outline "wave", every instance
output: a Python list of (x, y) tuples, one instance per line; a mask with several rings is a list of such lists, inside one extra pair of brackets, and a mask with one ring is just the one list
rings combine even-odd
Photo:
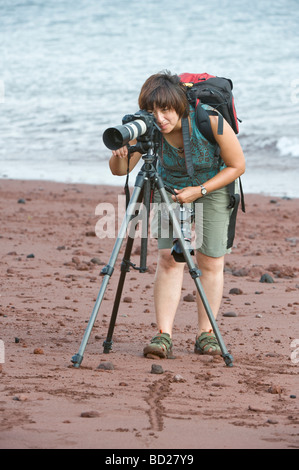
[(278, 150), (282, 156), (288, 156), (296, 158), (299, 158), (299, 138), (297, 137), (291, 137), (293, 138), (286, 137), (282, 137), (278, 140), (276, 145)]
[(273, 136), (257, 136), (253, 134), (246, 134), (239, 137), (240, 142), (245, 153), (250, 154), (267, 154), (273, 158), (277, 159), (281, 157), (295, 158), (299, 158), (299, 138), (295, 136), (283, 136), (279, 137)]

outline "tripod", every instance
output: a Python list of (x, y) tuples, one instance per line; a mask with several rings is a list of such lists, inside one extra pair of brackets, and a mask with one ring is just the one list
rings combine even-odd
[[(185, 242), (179, 223), (168, 199), (165, 187), (161, 178), (157, 172), (155, 164), (157, 157), (154, 149), (155, 145), (150, 142), (146, 154), (142, 156), (144, 163), (136, 178), (134, 189), (131, 197), (108, 263), (101, 272), (104, 276), (92, 313), (84, 334), (78, 353), (73, 356), (71, 360), (75, 368), (79, 368), (82, 362), (85, 349), (99, 310), (106, 289), (109, 281), (114, 271), (114, 267), (120, 250), (125, 237), (128, 226), (133, 216), (135, 216), (135, 206), (143, 200), (146, 211), (146, 217), (143, 221), (146, 226), (146, 236), (148, 232), (149, 211), (151, 189), (154, 185), (158, 190), (161, 196), (162, 201), (168, 207), (170, 220), (173, 227), (173, 232), (178, 241), (180, 247), (184, 258), (188, 266), (191, 277), (194, 281), (214, 332), (219, 344), (225, 364), (231, 368), (233, 365), (233, 358), (228, 352), (225, 345), (199, 279), (201, 272), (195, 265), (191, 256), (190, 251), (186, 249)], [(108, 354), (112, 347), (112, 340), (114, 328), (126, 275), (132, 266), (142, 272), (146, 271), (147, 242), (148, 238), (143, 236), (141, 240), (140, 268), (136, 268), (130, 261), (130, 258), (133, 245), (134, 237), (128, 236), (127, 244), (125, 250), (124, 257), (121, 264), (121, 271), (106, 339), (103, 344), (104, 348), (103, 352)]]

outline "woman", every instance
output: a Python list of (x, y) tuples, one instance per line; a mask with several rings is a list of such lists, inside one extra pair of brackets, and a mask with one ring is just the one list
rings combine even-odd
[[(194, 109), (189, 106), (185, 90), (178, 76), (166, 72), (153, 75), (147, 79), (141, 90), (139, 98), (139, 108), (153, 113), (162, 135), (162, 139), (158, 170), (165, 185), (170, 186), (176, 194), (168, 197), (180, 204), (188, 203), (201, 204), (203, 217), (201, 231), (202, 244), (196, 249), (196, 260), (202, 275), (201, 282), (215, 319), (219, 310), (223, 294), (224, 266), (224, 256), (231, 250), (227, 250), (227, 234), (231, 209), (227, 208), (230, 201), (227, 186), (245, 172), (245, 161), (242, 149), (234, 132), (224, 119), (223, 135), (217, 135), (218, 116), (209, 116), (215, 140), (220, 148), (222, 164), (215, 163), (215, 146), (205, 139), (196, 126)], [(172, 330), (175, 316), (180, 300), (184, 269), (184, 263), (177, 263), (171, 253), (173, 239), (171, 235), (169, 238), (158, 238), (159, 253), (154, 288), (154, 299), (157, 324), (159, 332), (144, 349), (144, 355), (152, 354), (165, 358), (172, 356)], [(212, 329), (204, 307), (197, 293), (198, 333), (195, 339), (195, 352), (201, 354), (221, 354), (221, 350)], [(185, 170), (184, 146), (182, 130), (182, 118), (188, 116), (190, 132), (191, 152), (195, 176), (190, 177)], [(127, 171), (128, 155), (127, 147), (112, 152), (110, 160), (110, 169), (114, 175), (125, 175)], [(129, 163), (131, 171), (140, 159), (141, 154), (135, 153), (131, 157)], [(153, 225), (160, 225), (159, 219), (156, 215), (153, 220)], [(158, 194), (155, 194), (155, 202), (159, 202)]]

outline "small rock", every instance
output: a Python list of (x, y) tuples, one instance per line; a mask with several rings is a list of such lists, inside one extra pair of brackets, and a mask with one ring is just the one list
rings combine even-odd
[(282, 392), (282, 388), (281, 387), (276, 385), (273, 385), (268, 388), (268, 392), (272, 394), (279, 394), (279, 396)]
[(232, 312), (227, 312), (223, 313), (223, 316), (226, 317), (236, 317), (239, 315), (235, 312), (231, 311)]
[(296, 399), (296, 395), (290, 395), (291, 400), (292, 399)]
[(23, 198), (20, 198), (18, 201), (19, 204), (25, 204), (26, 202), (27, 201)]
[(179, 383), (186, 382), (186, 380), (179, 374), (175, 375), (173, 378), (173, 382)]
[(43, 349), (41, 348), (35, 348), (33, 352), (34, 354), (39, 355), (43, 355), (44, 353)]
[(164, 373), (164, 371), (161, 365), (157, 364), (152, 364), (151, 369), (151, 373), (154, 374), (160, 374)]
[(29, 254), (28, 253), (27, 258), (35, 258), (35, 256), (32, 252), (31, 254)]
[(82, 412), (80, 416), (84, 418), (95, 418), (100, 416), (100, 414), (96, 411), (85, 411), (87, 412)]
[(195, 300), (194, 296), (191, 294), (187, 294), (187, 295), (183, 297), (183, 300), (187, 302), (194, 302)]
[(128, 303), (132, 303), (132, 297), (128, 296), (127, 296), (123, 298), (123, 302)]
[(272, 276), (267, 273), (266, 273), (261, 276), (260, 281), (262, 283), (274, 283), (274, 278), (273, 280)]
[(110, 362), (103, 362), (101, 363), (100, 363), (98, 367), (97, 368), (97, 369), (110, 370), (114, 370), (114, 365)]
[(102, 265), (104, 264), (99, 258), (95, 257), (91, 259), (91, 263), (98, 265)]
[(239, 295), (243, 294), (243, 291), (239, 288), (232, 288), (231, 290), (230, 288), (229, 294)]
[(95, 237), (96, 235), (97, 234), (93, 231), (89, 231), (85, 233), (85, 236), (88, 237)]

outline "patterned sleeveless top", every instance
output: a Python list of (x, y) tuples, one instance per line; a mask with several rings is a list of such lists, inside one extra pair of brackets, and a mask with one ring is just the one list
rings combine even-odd
[[(215, 157), (215, 153), (217, 145), (213, 144), (206, 140), (197, 127), (195, 120), (195, 109), (190, 107), (190, 116), (192, 133), (190, 137), (191, 143), (191, 153), (194, 170), (194, 174), (192, 178), (187, 173), (185, 158), (184, 153), (180, 156), (177, 149), (171, 145), (163, 138), (159, 153), (159, 157), (157, 170), (162, 179), (164, 184), (172, 188), (181, 189), (188, 186), (198, 186), (204, 183), (209, 179), (216, 175), (224, 165), (223, 161), (219, 162), (219, 157)], [(207, 105), (203, 105), (205, 109), (212, 109)]]

